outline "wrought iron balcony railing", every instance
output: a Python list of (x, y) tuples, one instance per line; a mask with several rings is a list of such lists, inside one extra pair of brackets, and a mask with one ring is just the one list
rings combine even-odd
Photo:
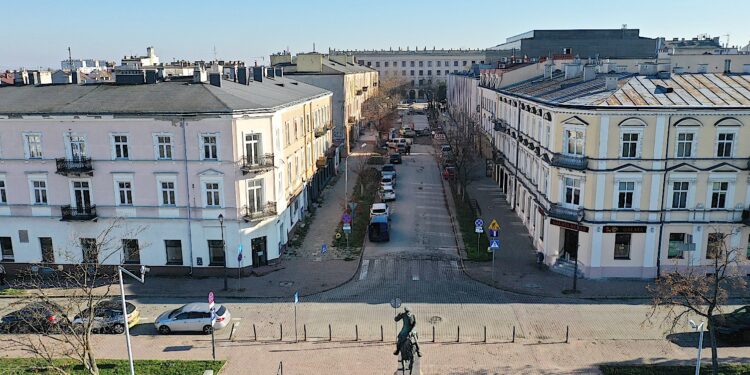
[(97, 218), (96, 206), (94, 205), (88, 206), (74, 207), (70, 205), (61, 206), (61, 211), (62, 221), (89, 221)]
[(252, 157), (243, 157), (240, 168), (243, 174), (253, 173), (257, 173), (273, 169), (274, 167), (274, 154), (263, 154), (262, 156)]
[(276, 202), (267, 202), (266, 204), (259, 207), (245, 206), (243, 208), (243, 218), (247, 221), (253, 221), (277, 215)]
[(554, 166), (576, 170), (586, 170), (588, 164), (588, 160), (586, 157), (564, 154), (555, 153), (550, 163)]
[(93, 175), (93, 167), (91, 159), (87, 157), (78, 157), (73, 159), (63, 158), (56, 158), (56, 167), (57, 173), (65, 176), (70, 175)]

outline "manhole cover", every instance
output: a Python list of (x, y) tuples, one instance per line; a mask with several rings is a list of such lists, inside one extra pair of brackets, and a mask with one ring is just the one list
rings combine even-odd
[(536, 289), (540, 289), (541, 287), (540, 285), (532, 283), (527, 283), (529, 284), (525, 284), (526, 289), (527, 288)]
[(429, 318), (428, 321), (431, 324), (436, 324), (442, 321), (442, 318), (438, 316), (433, 316)]
[(285, 287), (289, 287), (293, 285), (294, 283), (295, 282), (287, 281), (281, 281), (283, 282), (279, 282), (279, 286)]

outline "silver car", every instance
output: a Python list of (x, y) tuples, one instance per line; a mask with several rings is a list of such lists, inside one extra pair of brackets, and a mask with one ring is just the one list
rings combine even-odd
[(178, 332), (201, 332), (208, 334), (215, 330), (219, 330), (227, 326), (232, 317), (225, 306), (217, 304), (214, 306), (216, 313), (216, 318), (212, 328), (211, 320), (211, 316), (208, 303), (191, 303), (174, 310), (168, 311), (160, 315), (155, 321), (155, 326), (159, 333), (164, 334), (168, 334), (173, 331)]

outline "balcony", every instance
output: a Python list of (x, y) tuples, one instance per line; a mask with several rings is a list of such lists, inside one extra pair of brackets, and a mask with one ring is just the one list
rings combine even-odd
[(555, 154), (552, 159), (551, 162), (552, 165), (558, 167), (571, 169), (576, 170), (586, 170), (588, 163), (588, 159), (585, 157), (563, 154)]
[(315, 136), (316, 138), (325, 136), (328, 130), (326, 127), (321, 127), (319, 128), (315, 128), (315, 132), (314, 130)]
[(240, 168), (243, 174), (244, 175), (250, 173), (259, 173), (264, 172), (270, 170), (274, 168), (274, 154), (264, 154), (261, 156), (252, 158), (248, 157), (244, 157), (241, 161), (241, 166)]
[(91, 159), (86, 157), (79, 157), (74, 159), (60, 158), (56, 158), (56, 173), (66, 176), (93, 176), (93, 167)]
[(74, 207), (70, 205), (61, 206), (61, 211), (62, 221), (89, 221), (97, 219), (96, 205), (78, 207)]
[(243, 206), (243, 219), (247, 222), (259, 220), (269, 217), (275, 216), (277, 214), (275, 202), (267, 202), (265, 205), (258, 207)]
[(562, 206), (558, 204), (551, 204), (548, 213), (550, 217), (573, 222), (577, 222), (583, 220), (584, 216), (584, 212), (582, 208), (570, 208)]

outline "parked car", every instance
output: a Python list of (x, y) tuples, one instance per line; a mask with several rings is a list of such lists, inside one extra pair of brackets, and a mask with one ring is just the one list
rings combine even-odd
[(56, 332), (62, 329), (69, 327), (70, 323), (62, 308), (57, 304), (50, 302), (33, 302), (20, 309), (5, 315), (0, 322), (0, 331), (11, 333), (39, 333), (43, 334)]
[(456, 178), (457, 171), (456, 167), (452, 166), (448, 166), (444, 168), (443, 173), (443, 178), (446, 180), (451, 180)]
[(400, 154), (402, 154), (406, 153), (407, 147), (407, 145), (405, 144), (399, 144), (396, 149)]
[(389, 233), (389, 225), (388, 220), (385, 216), (381, 215), (376, 216), (372, 217), (368, 226), (368, 239), (372, 242), (388, 242), (390, 238)]
[(395, 191), (392, 186), (384, 186), (381, 191), (381, 200), (385, 202), (390, 201), (396, 200), (396, 195)]
[(445, 153), (446, 152), (451, 152), (452, 150), (451, 146), (448, 144), (444, 144), (442, 145), (441, 146), (441, 152)]
[(381, 174), (384, 176), (391, 175), (395, 178), (396, 174), (396, 170), (394, 165), (392, 164), (384, 164), (381, 170)]
[(426, 129), (422, 129), (416, 130), (416, 135), (419, 136), (427, 136), (431, 134), (431, 132), (429, 129), (425, 128)]
[[(103, 301), (97, 304), (93, 309), (94, 321), (91, 325), (93, 332), (109, 332), (117, 334), (123, 333), (125, 329), (123, 322), (121, 301)], [(132, 303), (126, 302), (127, 317), (128, 327), (131, 328), (140, 322), (140, 313)], [(88, 321), (89, 310), (85, 309), (78, 315), (74, 319), (72, 323), (74, 328), (81, 327)]]
[(214, 305), (216, 312), (216, 318), (212, 328), (211, 319), (211, 315), (208, 303), (189, 303), (177, 309), (168, 311), (160, 315), (155, 321), (155, 326), (158, 332), (162, 334), (168, 334), (174, 331), (177, 332), (201, 332), (208, 334), (215, 330), (219, 330), (227, 326), (231, 320), (231, 316), (228, 310), (225, 306), (218, 304)]
[(395, 177), (392, 175), (383, 175), (381, 179), (381, 188), (389, 187), (393, 188), (395, 185)]
[(374, 203), (371, 208), (370, 213), (370, 217), (371, 219), (376, 216), (384, 216), (389, 219), (390, 219), (390, 213), (389, 206), (385, 203)]
[(750, 342), (750, 305), (748, 305), (737, 309), (731, 313), (715, 315), (715, 327), (716, 333), (719, 338), (731, 341), (741, 341)]
[(416, 136), (416, 132), (413, 129), (409, 128), (401, 128), (400, 131), (401, 135), (406, 138), (413, 138)]
[(388, 146), (392, 148), (397, 148), (399, 144), (410, 145), (414, 142), (411, 138), (396, 137), (388, 141)]
[(389, 163), (394, 164), (401, 164), (402, 162), (402, 158), (400, 153), (394, 153), (390, 155), (389, 159)]

